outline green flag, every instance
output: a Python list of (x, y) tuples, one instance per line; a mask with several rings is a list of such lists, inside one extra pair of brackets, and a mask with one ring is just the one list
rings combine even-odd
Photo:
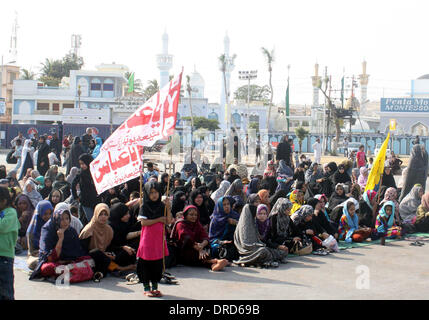
[(286, 93), (286, 110), (287, 126), (287, 131), (289, 131), (289, 127), (290, 123), (289, 118), (289, 77), (288, 79), (288, 83)]
[(128, 81), (128, 93), (133, 92), (134, 92), (134, 73), (132, 73), (129, 78)]

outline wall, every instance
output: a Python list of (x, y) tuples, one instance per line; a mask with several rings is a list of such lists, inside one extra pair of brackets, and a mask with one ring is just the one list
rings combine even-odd
[[(59, 133), (60, 128), (56, 125), (44, 125), (22, 124), (0, 124), (0, 131), (5, 131), (5, 139), (0, 139), (0, 148), (10, 148), (10, 141), (17, 136), (19, 131), (23, 132), (25, 137), (28, 138), (27, 131), (31, 128), (35, 128), (39, 131), (39, 135), (44, 134), (51, 134), (55, 132)], [(96, 125), (86, 124), (63, 124), (63, 135), (66, 135), (70, 133), (74, 136), (81, 136), (85, 134), (86, 128), (91, 127), (95, 127), (99, 132), (99, 136), (105, 140), (110, 134), (110, 125), (102, 125), (94, 124)], [(113, 131), (119, 126), (114, 124)]]

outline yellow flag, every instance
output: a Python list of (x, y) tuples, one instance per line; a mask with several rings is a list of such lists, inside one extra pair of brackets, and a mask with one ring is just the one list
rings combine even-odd
[(374, 161), (373, 166), (369, 174), (365, 190), (365, 192), (368, 190), (373, 190), (375, 187), (380, 181), (381, 175), (383, 174), (384, 170), (384, 165), (386, 156), (386, 152), (390, 136), (390, 130), (387, 137), (381, 147)]

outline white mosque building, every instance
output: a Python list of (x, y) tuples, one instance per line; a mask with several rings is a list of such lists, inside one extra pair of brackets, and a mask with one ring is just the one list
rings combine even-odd
[[(218, 120), (220, 129), (226, 129), (228, 119), (231, 125), (235, 125), (236, 129), (247, 129), (249, 123), (259, 123), (259, 129), (265, 129), (268, 108), (261, 103), (251, 103), (248, 108), (246, 101), (233, 101), (228, 104), (228, 110), (226, 110), (227, 99), (225, 93), (223, 74), (219, 72), (219, 80), (221, 84), (220, 103), (210, 103), (205, 96), (205, 83), (204, 79), (194, 66), (194, 71), (190, 74), (191, 100), (186, 89), (186, 79), (185, 74), (182, 81), (182, 89), (183, 95), (178, 108), (177, 127), (180, 128), (190, 125), (181, 119), (191, 116), (191, 106), (193, 115)], [(172, 55), (168, 53), (168, 36), (165, 32), (162, 37), (162, 43), (163, 53), (156, 56), (160, 73), (160, 88), (164, 84), (168, 82), (169, 72), (173, 63)], [(229, 53), (230, 45), (229, 35), (225, 35), (224, 40), (224, 52), (226, 59), (226, 80), (227, 90), (231, 98), (230, 85), (230, 81), (234, 67), (234, 63)], [(225, 117), (228, 113), (229, 118)]]

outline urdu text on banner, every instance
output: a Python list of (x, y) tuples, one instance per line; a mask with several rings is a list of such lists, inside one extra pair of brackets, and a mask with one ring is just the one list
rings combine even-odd
[(142, 167), (143, 146), (151, 146), (158, 140), (165, 139), (174, 133), (177, 118), (177, 114), (182, 76), (183, 70), (180, 74), (172, 80), (139, 108), (123, 123), (113, 133), (104, 143), (101, 148), (99, 154), (90, 165), (91, 174), (98, 194), (132, 179), (139, 177)]

